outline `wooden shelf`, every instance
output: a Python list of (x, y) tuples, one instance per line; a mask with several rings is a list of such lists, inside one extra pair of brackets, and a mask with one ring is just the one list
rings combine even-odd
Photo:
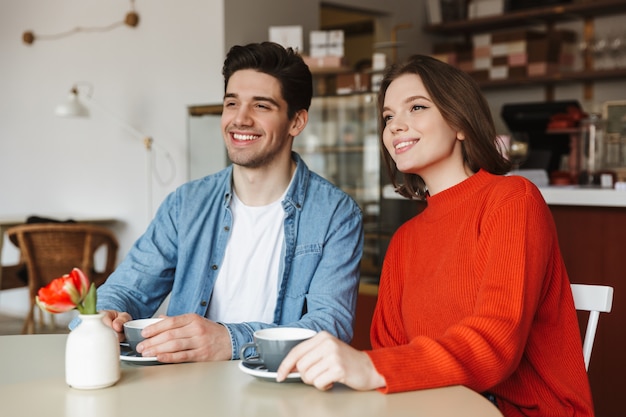
[(335, 75), (348, 73), (354, 71), (351, 67), (341, 66), (343, 67), (310, 67), (311, 72), (314, 77), (319, 76), (335, 76)]
[(596, 0), (583, 3), (577, 3), (553, 6), (548, 6), (509, 12), (499, 15), (482, 17), (473, 19), (447, 22), (425, 26), (423, 30), (430, 33), (450, 35), (462, 33), (482, 32), (519, 26), (565, 21), (578, 20), (590, 17), (609, 15), (626, 11), (626, 0)]
[(527, 77), (519, 79), (513, 78), (494, 80), (477, 81), (483, 89), (507, 87), (526, 87), (530, 85), (551, 85), (573, 83), (622, 79), (626, 79), (626, 68), (618, 69), (576, 71), (560, 73), (545, 76)]
[(193, 116), (203, 116), (208, 115), (221, 116), (223, 108), (223, 104), (212, 104), (210, 105), (196, 105), (188, 106), (188, 115)]
[[(589, 40), (593, 35), (594, 27), (593, 17), (606, 16), (626, 13), (626, 0), (585, 0), (569, 4), (545, 6), (508, 12), (500, 15), (488, 16), (472, 19), (445, 22), (424, 27), (425, 32), (446, 36), (468, 36), (473, 33), (488, 32), (499, 29), (509, 29), (513, 27), (521, 27), (539, 24), (546, 24), (549, 30), (555, 22), (578, 20), (584, 20), (583, 38)], [(584, 70), (560, 73), (543, 76), (518, 78), (476, 80), (483, 90), (503, 88), (522, 88), (533, 85), (545, 87), (546, 101), (554, 100), (554, 86), (564, 84), (579, 83), (583, 85), (584, 100), (591, 100), (593, 96), (593, 82), (626, 79), (626, 68), (599, 70), (593, 70), (593, 58), (589, 56), (584, 59)]]

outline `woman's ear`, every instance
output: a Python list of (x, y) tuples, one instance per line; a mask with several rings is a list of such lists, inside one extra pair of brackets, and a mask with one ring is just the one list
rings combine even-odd
[(463, 141), (464, 139), (465, 141), (465, 136), (463, 132), (459, 131), (458, 131), (456, 136), (457, 140)]
[(289, 132), (292, 137), (295, 137), (300, 134), (305, 127), (308, 121), (308, 111), (304, 109), (297, 111), (291, 123), (291, 127)]

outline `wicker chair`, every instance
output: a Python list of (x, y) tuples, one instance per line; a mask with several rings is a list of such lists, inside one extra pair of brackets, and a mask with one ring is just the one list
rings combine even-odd
[[(27, 267), (30, 307), (22, 329), (22, 334), (31, 334), (35, 332), (35, 322), (34, 313), (36, 305), (35, 298), (39, 289), (46, 285), (54, 279), (70, 272), (72, 268), (77, 267), (84, 271), (97, 286), (101, 285), (114, 270), (116, 263), (117, 250), (119, 245), (115, 236), (109, 229), (89, 224), (78, 223), (72, 224), (44, 223), (40, 224), (26, 224), (13, 227), (7, 230), (7, 234), (12, 243), (20, 249), (21, 260)], [(102, 246), (106, 247), (106, 258), (104, 269), (100, 271), (96, 271), (94, 263), (96, 257), (100, 257), (96, 253)]]
[(21, 272), (27, 267), (21, 262), (14, 265), (1, 265), (2, 271), (0, 275), (0, 290), (5, 290), (18, 288), (25, 287), (28, 285), (26, 281), (21, 279)]

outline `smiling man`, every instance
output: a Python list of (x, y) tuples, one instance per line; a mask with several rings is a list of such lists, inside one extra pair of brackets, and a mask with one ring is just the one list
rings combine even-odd
[(362, 215), (358, 206), (349, 196), (310, 170), (292, 148), (293, 140), (306, 127), (312, 94), (312, 76), (302, 58), (292, 50), (272, 42), (231, 47), (223, 66), (225, 89), (222, 123), (223, 138), (232, 165), (217, 173), (183, 185), (166, 198), (144, 235), (140, 237), (119, 267), (98, 290), (98, 309), (107, 311), (105, 321), (123, 338), (123, 323), (131, 319), (150, 317), (170, 293), (166, 319), (144, 330), (145, 341), (138, 345), (137, 352), (164, 362), (179, 362), (238, 359), (240, 346), (253, 340), (253, 331), (266, 327), (293, 326), (327, 331), (347, 342), (351, 341), (363, 242)]

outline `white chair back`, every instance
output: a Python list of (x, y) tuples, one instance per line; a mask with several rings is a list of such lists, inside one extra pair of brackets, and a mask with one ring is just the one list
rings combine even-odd
[(574, 300), (575, 308), (582, 311), (589, 311), (589, 315), (583, 343), (583, 353), (586, 370), (588, 370), (600, 312), (607, 313), (611, 311), (613, 298), (613, 288), (609, 286), (580, 284), (571, 284), (571, 287)]

